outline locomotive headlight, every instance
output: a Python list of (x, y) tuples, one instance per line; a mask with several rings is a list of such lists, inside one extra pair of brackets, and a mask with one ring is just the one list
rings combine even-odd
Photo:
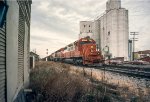
[(94, 48), (92, 45), (91, 48)]

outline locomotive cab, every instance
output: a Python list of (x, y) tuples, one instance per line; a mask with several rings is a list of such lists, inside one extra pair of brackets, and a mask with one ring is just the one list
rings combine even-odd
[(100, 63), (101, 62), (103, 58), (100, 51), (97, 51), (96, 42), (92, 39), (88, 37), (84, 38), (82, 38), (79, 42), (79, 49), (82, 55), (83, 63), (85, 65), (87, 65), (92, 64), (92, 65), (96, 63)]

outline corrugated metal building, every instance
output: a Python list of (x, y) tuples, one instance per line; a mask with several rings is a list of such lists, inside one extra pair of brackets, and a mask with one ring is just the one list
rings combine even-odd
[(0, 29), (0, 102), (14, 102), (12, 101), (19, 102), (24, 102), (25, 99), (24, 99), (22, 91), (29, 83), (29, 58), (30, 38), (30, 24), (31, 4), (31, 0), (2, 0), (1, 3), (3, 2), (8, 5), (8, 9), (7, 14), (4, 21), (5, 22), (3, 26)]
[(6, 26), (6, 22), (1, 29), (0, 27), (0, 102), (5, 102), (6, 100), (6, 28), (5, 30)]
[[(102, 52), (103, 50), (103, 54), (104, 56), (107, 51), (105, 51), (105, 49), (109, 49), (109, 51), (111, 58), (120, 57), (124, 57), (125, 60), (127, 60), (129, 59), (128, 54), (128, 47), (129, 31), (128, 14), (128, 10), (124, 9), (126, 8), (121, 8), (121, 0), (108, 0), (108, 2), (106, 4), (106, 12), (100, 17), (92, 23), (93, 28), (92, 37), (97, 43), (98, 47)], [(80, 36), (83, 37), (88, 36), (80, 31)], [(82, 26), (84, 25), (79, 25)], [(87, 22), (89, 22), (88, 20)], [(82, 32), (82, 29), (81, 30)]]

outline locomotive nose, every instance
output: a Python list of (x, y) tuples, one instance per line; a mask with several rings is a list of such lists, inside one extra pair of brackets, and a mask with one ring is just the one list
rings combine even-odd
[(94, 51), (93, 50), (94, 46), (91, 46), (90, 48), (90, 52), (93, 53)]
[(91, 55), (96, 53), (96, 48), (92, 45), (90, 48), (90, 53)]

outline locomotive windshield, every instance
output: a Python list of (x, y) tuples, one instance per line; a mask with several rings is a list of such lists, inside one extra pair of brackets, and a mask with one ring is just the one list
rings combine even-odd
[(81, 45), (86, 44), (95, 44), (96, 43), (93, 39), (87, 38), (83, 39), (80, 41), (80, 43)]
[(79, 43), (82, 45), (83, 44), (95, 44), (95, 42), (89, 41), (83, 41)]

